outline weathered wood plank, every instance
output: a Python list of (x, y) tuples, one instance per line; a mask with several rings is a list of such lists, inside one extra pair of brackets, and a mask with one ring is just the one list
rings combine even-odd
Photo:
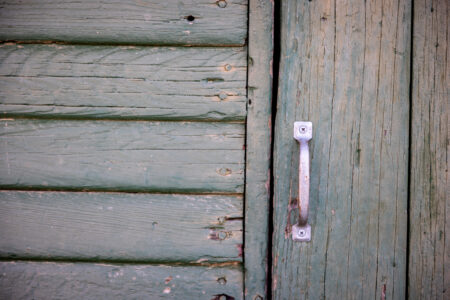
[(238, 196), (206, 195), (181, 195), (134, 193), (41, 192), (0, 191), (0, 258), (103, 260), (101, 261), (202, 262), (241, 261), (241, 256), (243, 239), (242, 230), (243, 198)]
[(244, 45), (247, 32), (247, 0), (227, 0), (221, 3), (208, 0), (191, 0), (182, 2), (174, 0), (149, 0), (134, 2), (116, 0), (112, 1), (90, 0), (59, 0), (37, 1), (27, 0), (18, 2), (13, 0), (2, 1), (0, 12), (0, 40), (43, 41), (58, 41), (84, 43), (146, 44), (207, 45)]
[(414, 1), (413, 63), (411, 149), (410, 198), (409, 283), (408, 287), (410, 299), (450, 299), (450, 220), (448, 216), (450, 209), (448, 172), (449, 142), (448, 105), (450, 97), (450, 63), (449, 30), (450, 6), (448, 1), (442, 0), (435, 1)]
[(218, 299), (222, 295), (229, 299), (242, 299), (243, 281), (242, 270), (238, 267), (206, 267), (190, 266), (186, 267), (163, 265), (139, 265), (67, 263), (29, 262), (11, 261), (13, 262), (0, 262), (0, 299), (33, 299), (37, 300), (50, 299), (184, 299)]
[[(404, 299), (406, 287), (407, 184), (409, 109), (409, 80), (411, 5), (410, 1), (282, 1), (281, 59), (274, 161), (274, 244), (273, 299)], [(308, 243), (291, 242), (291, 226), (297, 222), (298, 174), (298, 144), (292, 137), (293, 123), (302, 120), (313, 121), (313, 138), (311, 144), (311, 177), (309, 219), (312, 229), (312, 241)]]
[(265, 299), (267, 295), (268, 256), (270, 185), (271, 137), (272, 74), (273, 40), (273, 24), (274, 2), (267, 0), (251, 0), (249, 8), (249, 44), (248, 101), (246, 156), (245, 223), (245, 298), (250, 299)]
[(242, 48), (183, 48), (149, 47), (78, 46), (56, 45), (28, 45), (2, 44), (0, 48), (0, 114), (13, 116), (22, 115), (30, 116), (92, 118), (117, 118), (163, 120), (244, 120), (246, 115), (246, 50)]
[(32, 188), (47, 189), (140, 191), (181, 192), (223, 192), (242, 193), (244, 182), (244, 124), (190, 122), (79, 121), (8, 119), (2, 119), (0, 125), (0, 187), (12, 189)]

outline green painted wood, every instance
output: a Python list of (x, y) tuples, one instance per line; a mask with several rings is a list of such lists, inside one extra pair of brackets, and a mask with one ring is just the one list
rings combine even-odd
[(246, 50), (242, 48), (195, 48), (88, 46), (1, 44), (0, 48), (0, 113), (6, 116), (14, 116), (92, 118), (166, 120), (244, 120), (246, 115)]
[(90, 0), (63, 0), (37, 1), (27, 0), (21, 1), (7, 0), (2, 2), (0, 10), (0, 40), (43, 41), (58, 41), (82, 43), (147, 44), (159, 45), (163, 44), (190, 45), (244, 45), (247, 32), (247, 0), (226, 0), (225, 5), (220, 5), (216, 1), (204, 0), (191, 0), (182, 2), (175, 0), (149, 0), (134, 2), (116, 0), (112, 1)]
[(268, 291), (267, 278), (269, 268), (267, 259), (268, 255), (269, 224), (270, 182), (271, 142), (272, 69), (273, 45), (273, 23), (274, 3), (268, 0), (251, 0), (249, 4), (249, 32), (248, 97), (247, 133), (246, 140), (246, 169), (245, 210), (245, 298), (260, 300), (265, 299)]
[(211, 123), (199, 122), (146, 122), (98, 121), (3, 119), (0, 124), (0, 187), (11, 189), (35, 188), (42, 189), (98, 190), (178, 192), (221, 192), (242, 193), (244, 184), (244, 124)]
[(0, 299), (33, 299), (37, 300), (58, 299), (192, 299), (219, 300), (221, 295), (228, 299), (242, 299), (242, 279), (243, 275), (241, 270), (238, 266), (220, 267), (181, 266), (153, 265), (93, 264), (81, 263), (63, 263), (29, 262), (11, 261), (13, 262), (0, 262)]
[(240, 261), (243, 241), (242, 228), (243, 200), (241, 196), (204, 195), (181, 195), (134, 193), (41, 192), (9, 191), (0, 191), (0, 258), (86, 260), (116, 261), (177, 262), (202, 263), (207, 262)]
[(449, 32), (449, 2), (444, 0), (436, 1), (414, 1), (412, 106), (410, 192), (409, 286), (408, 284), (409, 299), (450, 299), (450, 221), (448, 215), (450, 204), (448, 193), (450, 186), (447, 173), (448, 167), (449, 147), (448, 142), (449, 138), (448, 107), (450, 95), (450, 50), (448, 38)]
[[(273, 295), (273, 299), (404, 299), (406, 287), (407, 209), (408, 154), (411, 5), (409, 1), (350, 1), (283, 1), (281, 7), (281, 64), (275, 134), (274, 174)], [(297, 222), (298, 174), (299, 145), (293, 138), (293, 121), (313, 121), (313, 138), (311, 144), (311, 176), (309, 216), (308, 222), (312, 225), (312, 241), (308, 243), (293, 242), (291, 238), (291, 226)]]

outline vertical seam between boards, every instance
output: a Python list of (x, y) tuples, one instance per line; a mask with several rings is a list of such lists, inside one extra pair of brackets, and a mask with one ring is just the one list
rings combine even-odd
[(275, 133), (277, 109), (278, 97), (279, 70), (280, 64), (281, 42), (281, 1), (275, 1), (274, 4), (273, 50), (273, 62), (272, 66), (273, 70), (272, 89), (271, 123), (272, 125), (271, 129), (270, 162), (270, 187), (269, 210), (268, 251), (268, 263), (269, 269), (267, 279), (267, 284), (268, 288), (267, 295), (268, 299), (272, 299), (272, 284), (273, 276), (272, 278), (273, 266), (273, 251), (274, 213), (274, 187), (275, 183), (274, 170), (274, 159)]
[(410, 66), (409, 68), (410, 72), (409, 77), (409, 112), (408, 145), (407, 186), (407, 203), (406, 207), (407, 213), (407, 219), (406, 242), (406, 248), (405, 287), (405, 298), (409, 300), (409, 273), (410, 251), (410, 241), (411, 237), (410, 233), (411, 227), (411, 186), (412, 156), (412, 120), (413, 112), (412, 114), (413, 106), (413, 75), (414, 70), (413, 59), (414, 21), (414, 2), (416, 1), (411, 1), (411, 16), (410, 23), (411, 21), (410, 32), (410, 57), (409, 62)]

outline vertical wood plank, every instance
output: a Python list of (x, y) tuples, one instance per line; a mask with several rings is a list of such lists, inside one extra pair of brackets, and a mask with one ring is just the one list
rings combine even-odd
[(450, 65), (450, 49), (448, 41), (449, 27), (449, 2), (445, 0), (414, 1), (413, 38), (413, 61), (411, 151), (410, 195), (410, 215), (409, 298), (414, 299), (448, 299), (450, 295), (450, 222), (447, 215), (450, 210), (450, 202), (447, 195), (449, 185), (447, 172), (449, 148), (448, 139), (448, 107), (450, 83), (449, 77)]
[(249, 8), (249, 29), (248, 86), (248, 103), (246, 153), (246, 178), (245, 201), (245, 295), (246, 299), (264, 300), (267, 292), (268, 254), (268, 225), (270, 190), (271, 129), (272, 64), (273, 46), (273, 24), (274, 2), (269, 0), (251, 0)]
[[(274, 239), (273, 294), (275, 299), (403, 299), (405, 295), (406, 269), (407, 177), (409, 111), (409, 81), (411, 4), (407, 0), (330, 1), (282, 1), (281, 59), (279, 89), (275, 132), (274, 175)], [(298, 145), (292, 137), (293, 122), (301, 120), (313, 122), (313, 135), (311, 153), (310, 223), (312, 227), (312, 241), (308, 243), (291, 242), (291, 226), (297, 222), (298, 174)]]

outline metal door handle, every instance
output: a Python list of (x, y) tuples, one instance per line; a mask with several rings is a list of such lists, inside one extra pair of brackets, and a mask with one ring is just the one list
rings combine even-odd
[(292, 239), (295, 241), (304, 241), (306, 242), (311, 240), (311, 226), (307, 223), (308, 219), (309, 196), (310, 176), (310, 166), (309, 147), (308, 143), (312, 138), (312, 122), (294, 122), (294, 138), (300, 143), (299, 166), (299, 197), (298, 202), (299, 216), (298, 223), (292, 227)]

